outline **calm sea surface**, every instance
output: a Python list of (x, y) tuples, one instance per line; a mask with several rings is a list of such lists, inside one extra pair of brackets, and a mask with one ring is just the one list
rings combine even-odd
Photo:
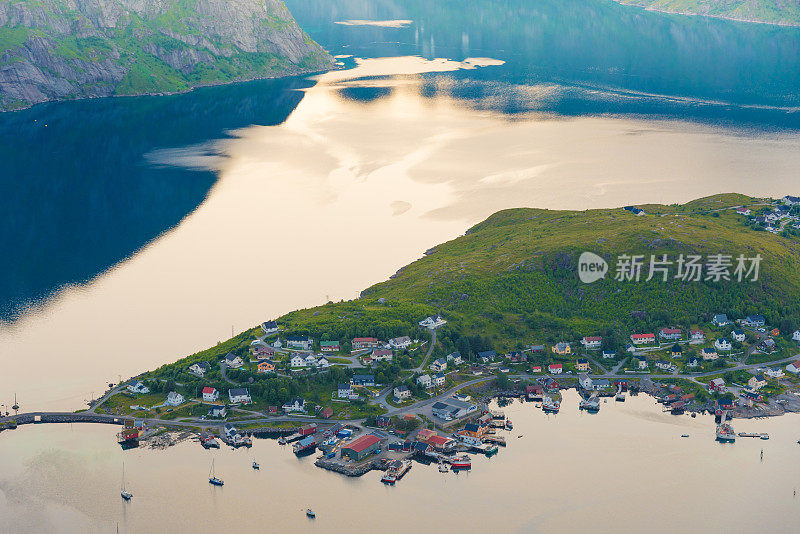
[[(378, 471), (353, 480), (312, 466), (315, 456), (299, 459), (272, 440), (256, 440), (252, 449), (207, 451), (190, 441), (165, 450), (135, 449), (123, 452), (114, 441), (114, 428), (98, 425), (28, 427), (0, 436), (0, 532), (114, 532), (118, 523), (120, 532), (206, 532), (231, 529), (265, 532), (355, 532), (431, 530), (441, 532), (576, 532), (589, 526), (592, 532), (796, 532), (800, 497), (793, 494), (800, 483), (796, 466), (800, 454), (798, 417), (794, 415), (763, 421), (736, 421), (736, 431), (769, 431), (770, 441), (743, 438), (726, 445), (715, 443), (713, 418), (664, 415), (653, 399), (643, 395), (619, 404), (611, 400), (594, 416), (579, 411), (576, 392), (567, 392), (560, 414), (550, 417), (530, 404), (516, 403), (504, 409), (515, 425), (507, 437), (509, 445), (491, 459), (474, 456), (471, 472), (440, 474), (435, 466), (416, 464), (394, 488), (382, 485)], [(127, 486), (135, 495), (128, 505), (118, 496), (124, 459)], [(217, 489), (206, 482), (212, 457), (225, 486)], [(305, 508), (313, 507), (318, 517), (312, 523), (304, 515)], [(253, 471), (250, 465), (254, 458), (261, 463), (260, 471)]]
[[(800, 194), (800, 30), (658, 14), (599, 0), (496, 0), (430, 1), (291, 0), (287, 3), (304, 29), (342, 61), (343, 69), (323, 75), (200, 89), (184, 95), (52, 103), (0, 118), (0, 405), (10, 405), (16, 391), (23, 409), (77, 409), (112, 382), (204, 348), (238, 331), (296, 308), (350, 297), (497, 210), (517, 206), (582, 209), (650, 202), (672, 203), (729, 191), (760, 195)], [(128, 452), (136, 501), (123, 510), (114, 491), (121, 460), (108, 427), (33, 427), (0, 436), (0, 517), (11, 516), (16, 530), (37, 531), (43, 509), (69, 531), (110, 530), (116, 523), (139, 532), (230, 521), (245, 527), (257, 516), (287, 528), (311, 528), (296, 512), (312, 503), (322, 517), (312, 528), (364, 530), (381, 519), (414, 529), (420, 524), (462, 531), (486, 519), (520, 531), (644, 525), (657, 531), (680, 520), (684, 530), (758, 530), (794, 519), (789, 478), (797, 478), (792, 417), (758, 424), (776, 431), (763, 464), (756, 462), (759, 444), (744, 442), (722, 449), (710, 441), (711, 423), (662, 417), (641, 400), (589, 419), (567, 414), (549, 422), (522, 411), (525, 437), (467, 476), (440, 477), (438, 472), (418, 468), (393, 491), (382, 488), (374, 475), (355, 481), (320, 472), (261, 441), (253, 449), (268, 469), (250, 474), (246, 453), (220, 452), (219, 466), (233, 483), (217, 493), (205, 488), (206, 453), (187, 443), (165, 452)], [(698, 440), (677, 440), (679, 422), (698, 426)]]

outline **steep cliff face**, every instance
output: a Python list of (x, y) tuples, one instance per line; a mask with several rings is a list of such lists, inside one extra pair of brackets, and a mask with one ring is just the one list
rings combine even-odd
[(614, 0), (622, 4), (635, 5), (658, 11), (695, 15), (699, 15), (743, 21), (796, 26), (800, 25), (800, 0), (637, 0)]
[(300, 29), (281, 0), (0, 0), (0, 110), (18, 109), (49, 100), (186, 91), (196, 86), (294, 74), (331, 68), (332, 58)]

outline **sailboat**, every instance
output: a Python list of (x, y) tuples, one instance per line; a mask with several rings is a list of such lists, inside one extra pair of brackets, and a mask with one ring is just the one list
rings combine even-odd
[(210, 470), (209, 479), (209, 483), (213, 485), (222, 486), (224, 485), (224, 482), (220, 479), (215, 476), (214, 464), (214, 460), (212, 458), (211, 472)]
[(122, 475), (121, 492), (121, 496), (125, 501), (129, 501), (132, 498), (133, 494), (126, 489), (125, 482), (125, 478), (124, 461), (123, 463)]
[(260, 464), (254, 460), (252, 463), (252, 468), (255, 470), (259, 470), (260, 468)]

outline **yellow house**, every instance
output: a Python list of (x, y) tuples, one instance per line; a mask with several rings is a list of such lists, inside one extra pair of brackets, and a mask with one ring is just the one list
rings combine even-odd
[(553, 353), (559, 355), (567, 355), (571, 354), (571, 347), (569, 343), (564, 342), (560, 342), (555, 344), (552, 348)]
[(578, 359), (576, 363), (576, 370), (579, 371), (589, 371), (590, 369), (589, 361), (586, 359)]

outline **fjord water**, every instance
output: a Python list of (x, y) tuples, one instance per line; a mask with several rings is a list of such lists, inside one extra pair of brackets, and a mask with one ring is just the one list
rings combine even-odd
[(18, 391), (24, 408), (78, 408), (107, 383), (198, 350), (256, 323), (296, 308), (356, 296), (361, 289), (383, 279), (433, 245), (456, 236), (497, 209), (520, 206), (585, 209), (648, 202), (675, 202), (729, 190), (765, 196), (797, 192), (800, 30), (657, 14), (602, 1), (361, 2), (296, 0), (289, 6), (310, 34), (351, 67), (315, 78), (268, 81), (201, 89), (184, 95), (54, 103), (0, 117), (0, 207), (4, 220), (0, 243), (0, 405)]
[[(799, 499), (793, 493), (797, 486), (798, 416), (736, 422), (736, 431), (770, 432), (770, 441), (741, 438), (734, 444), (715, 443), (712, 418), (668, 415), (648, 396), (631, 397), (624, 403), (608, 401), (595, 416), (579, 411), (576, 392), (567, 392), (560, 414), (549, 417), (531, 403), (516, 403), (504, 409), (514, 424), (514, 432), (506, 433), (509, 445), (491, 459), (474, 456), (471, 472), (440, 474), (435, 465), (416, 464), (394, 488), (382, 485), (377, 471), (355, 480), (313, 467), (314, 456), (299, 459), (272, 440), (256, 440), (252, 449), (207, 451), (190, 441), (165, 450), (134, 449), (122, 452), (113, 440), (114, 429), (102, 425), (30, 426), (0, 438), (0, 532), (115, 532), (177, 532), (256, 529), (262, 532), (352, 532), (397, 531), (474, 532), (480, 529), (507, 532), (576, 532), (590, 525), (591, 532), (795, 532)], [(120, 500), (119, 489), (123, 458), (127, 486), (134, 495), (129, 504)], [(226, 484), (221, 488), (210, 486), (206, 480), (212, 457), (218, 474)], [(312, 506), (318, 517), (313, 522), (304, 517), (304, 509)], [(258, 472), (250, 467), (254, 457), (262, 466)]]

